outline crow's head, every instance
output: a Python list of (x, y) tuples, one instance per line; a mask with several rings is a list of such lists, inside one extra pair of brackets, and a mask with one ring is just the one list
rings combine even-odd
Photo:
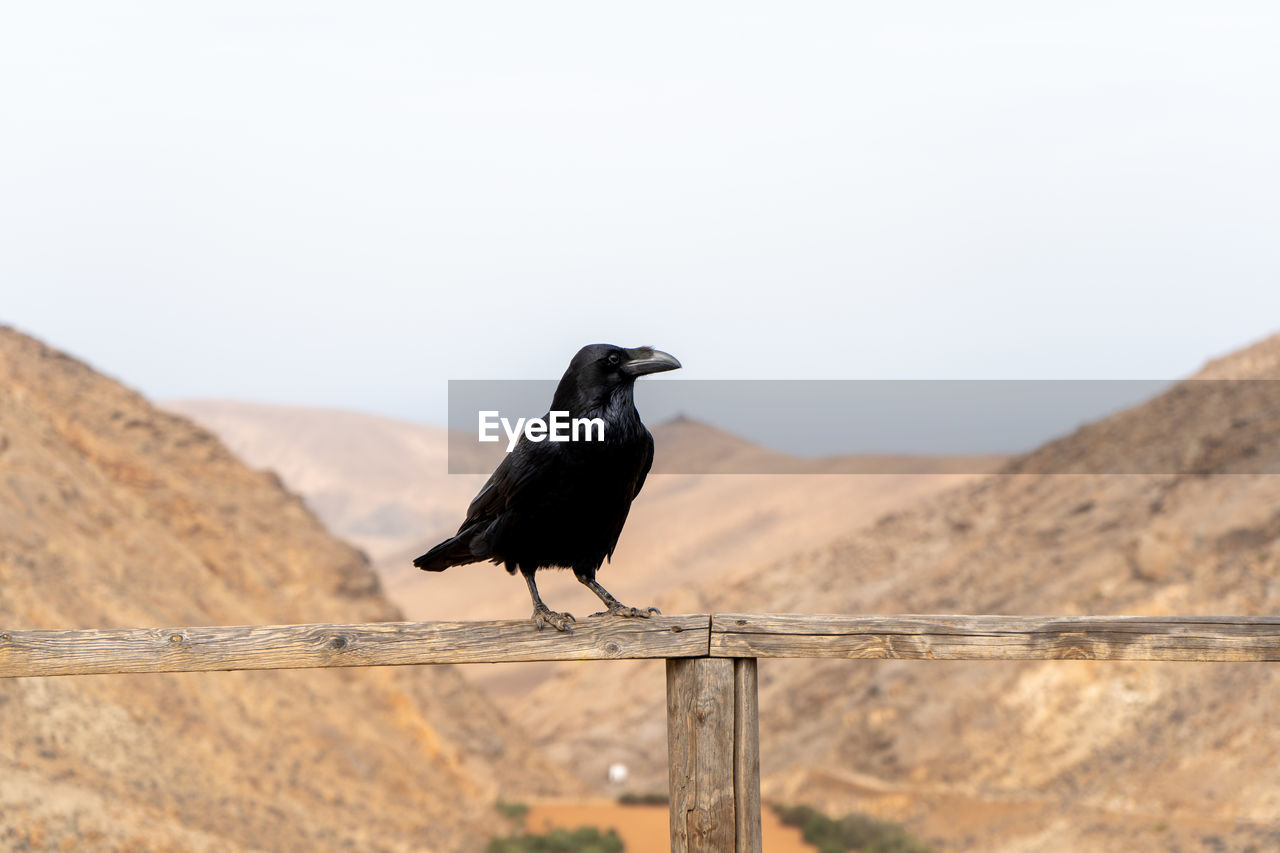
[(629, 393), (636, 378), (648, 374), (681, 368), (680, 362), (669, 354), (647, 346), (629, 349), (607, 344), (594, 344), (582, 348), (571, 361), (556, 391), (553, 408), (562, 408), (575, 413), (603, 408), (618, 390)]

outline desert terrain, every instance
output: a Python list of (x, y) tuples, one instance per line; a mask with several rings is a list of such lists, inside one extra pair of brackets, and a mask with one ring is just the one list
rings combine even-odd
[[(824, 613), (1274, 614), (1280, 607), (1280, 476), (1280, 403), (1269, 382), (1191, 382), (1008, 462), (1000, 475), (875, 476), (655, 475), (641, 496), (603, 582), (629, 603), (656, 604), (669, 612), (728, 610)], [(1261, 664), (859, 662), (798, 660), (762, 663), (762, 761), (766, 799), (818, 804), (832, 813), (857, 810), (899, 820), (947, 848), (1007, 851), (1270, 849), (1280, 844), (1280, 740), (1276, 740), (1280, 687), (1274, 668)], [(475, 678), (531, 731), (540, 747), (600, 794), (611, 794), (602, 770), (615, 761), (629, 766), (633, 790), (661, 790), (665, 784), (661, 666), (643, 662), (564, 665), (530, 675), (490, 668)], [(390, 594), (415, 618), (510, 616), (528, 609), (522, 588), (494, 566), (424, 578), (405, 568), (409, 557), (451, 530), (451, 521), (377, 561)], [(1194, 380), (1280, 379), (1280, 338), (1271, 338), (1210, 364)], [(707, 436), (707, 427), (687, 423), (655, 428), (659, 459)], [(594, 602), (568, 578), (543, 590), (553, 606), (590, 613)], [(273, 465), (244, 446), (239, 450), (256, 467)], [(1151, 474), (1112, 474), (1118, 462)]]

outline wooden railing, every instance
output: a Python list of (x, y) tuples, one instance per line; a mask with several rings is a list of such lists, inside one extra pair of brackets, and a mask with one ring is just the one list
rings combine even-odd
[(601, 618), (576, 623), (572, 634), (535, 630), (528, 621), (346, 624), (55, 631), (43, 630), (0, 630), (0, 677), (458, 663), (483, 663), (666, 658), (672, 851), (761, 851), (756, 659), (763, 657), (832, 657), (865, 659), (986, 660), (1280, 661), (1280, 617), (1023, 617), (1001, 616), (843, 616), (719, 614), (628, 619)]

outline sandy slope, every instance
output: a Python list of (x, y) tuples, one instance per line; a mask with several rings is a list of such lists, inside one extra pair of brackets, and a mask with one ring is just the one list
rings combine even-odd
[(192, 419), (218, 435), (234, 453), (254, 467), (271, 469), (315, 511), (333, 532), (366, 551), (375, 561), (401, 551), (411, 542), (456, 528), (462, 511), (486, 477), (447, 474), (448, 436), (445, 429), (345, 411), (226, 401), (167, 401), (163, 407)]
[[(491, 827), (493, 798), (563, 793), (575, 786), (451, 668), (414, 668), (0, 679), (0, 849), (118, 850), (467, 850), (481, 847)], [(212, 434), (148, 404), (143, 398), (76, 361), (8, 328), (0, 331), (0, 626), (20, 628), (55, 628), (360, 621), (398, 618), (364, 556), (334, 538), (276, 476), (252, 471), (234, 458)]]

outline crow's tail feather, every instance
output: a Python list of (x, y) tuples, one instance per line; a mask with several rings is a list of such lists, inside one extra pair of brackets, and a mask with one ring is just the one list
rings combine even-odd
[(413, 561), (413, 565), (425, 571), (443, 571), (450, 567), (478, 562), (485, 558), (477, 556), (472, 552), (469, 542), (472, 536), (460, 534), (437, 545)]

